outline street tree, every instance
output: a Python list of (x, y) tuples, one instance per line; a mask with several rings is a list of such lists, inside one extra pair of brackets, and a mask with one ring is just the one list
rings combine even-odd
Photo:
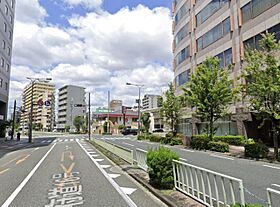
[(173, 136), (177, 135), (176, 134), (176, 127), (178, 124), (178, 123), (180, 116), (180, 111), (181, 107), (179, 98), (176, 96), (175, 95), (175, 91), (174, 87), (172, 83), (169, 84), (169, 89), (165, 92), (166, 100), (163, 101), (161, 111), (163, 117), (165, 117), (167, 124), (169, 124), (170, 127), (173, 133)]
[(79, 133), (81, 129), (85, 122), (84, 117), (80, 116), (76, 116), (74, 119), (73, 123), (76, 128)]
[(263, 120), (262, 126), (266, 120), (271, 123), (272, 127), (272, 132), (271, 134), (274, 145), (274, 152), (275, 158), (278, 158), (278, 142), (280, 134), (280, 57), (280, 42), (276, 40), (275, 35), (267, 33), (262, 35), (264, 37), (259, 41), (260, 49), (258, 50), (254, 50), (250, 49), (246, 50), (245, 54), (245, 58), (242, 76), (245, 80), (241, 87), (242, 94), (246, 96), (249, 102), (250, 106), (249, 106), (252, 111), (257, 112), (257, 116)]
[(200, 64), (192, 75), (190, 80), (187, 84), (183, 89), (184, 92), (183, 99), (186, 100), (187, 104), (195, 109), (196, 116), (207, 122), (206, 127), (206, 134), (212, 139), (218, 127), (214, 127), (214, 123), (219, 119), (223, 118), (227, 114), (227, 110), (229, 105), (233, 101), (234, 95), (233, 88), (232, 90), (233, 81), (229, 79), (229, 73), (227, 68), (221, 68), (219, 59), (215, 57), (210, 57)]
[(143, 113), (141, 116), (141, 121), (144, 127), (145, 131), (146, 134), (149, 130), (150, 126), (150, 113)]

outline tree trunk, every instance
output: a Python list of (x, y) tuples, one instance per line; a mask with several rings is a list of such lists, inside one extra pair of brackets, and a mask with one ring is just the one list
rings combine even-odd
[(275, 159), (278, 159), (278, 147), (279, 149), (278, 144), (278, 140), (279, 134), (276, 128), (277, 124), (276, 126), (277, 122), (275, 125), (274, 121), (272, 121), (272, 134), (274, 149), (274, 155)]

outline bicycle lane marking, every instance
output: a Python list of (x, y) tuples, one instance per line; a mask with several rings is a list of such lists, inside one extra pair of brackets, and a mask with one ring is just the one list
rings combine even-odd
[(13, 192), (4, 203), (2, 206), (3, 207), (8, 207), (13, 201), (23, 188), (34, 174), (43, 162), (53, 149), (56, 145), (55, 143), (47, 152), (43, 157), (30, 172), (25, 178), (22, 182)]

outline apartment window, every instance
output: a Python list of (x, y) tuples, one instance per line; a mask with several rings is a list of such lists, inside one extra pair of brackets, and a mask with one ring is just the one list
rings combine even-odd
[(10, 22), (12, 25), (13, 22), (13, 18), (11, 14), (10, 16)]
[(5, 82), (5, 89), (7, 92), (8, 88), (8, 84), (9, 83)]
[(11, 54), (11, 49), (12, 48), (8, 47), (8, 56), (12, 55)]
[(6, 43), (3, 39), (2, 44), (2, 49), (5, 49), (6, 45)]
[(9, 72), (10, 68), (10, 65), (8, 64), (6, 64), (6, 72)]
[[(257, 35), (250, 38), (244, 41), (243, 43), (245, 47), (245, 48), (250, 49), (260, 49), (260, 45), (259, 42), (262, 38), (261, 33), (262, 33), (266, 32), (264, 31), (259, 34), (257, 34)], [(278, 41), (280, 41), (280, 24), (278, 24), (272, 27), (267, 30), (269, 33), (273, 33)]]
[(189, 51), (190, 53), (189, 49), (189, 46), (181, 50), (177, 56), (176, 57), (176, 64), (178, 65), (182, 63), (184, 61), (190, 56)]
[(184, 17), (187, 12), (187, 8), (186, 3), (184, 3), (181, 8), (180, 8), (175, 16), (175, 24), (177, 25), (178, 22)]
[(229, 49), (215, 56), (216, 57), (219, 59), (220, 59), (220, 67), (223, 68), (227, 67), (228, 65), (232, 64), (232, 48)]
[(179, 30), (179, 31), (175, 37), (175, 44), (178, 45), (178, 43), (182, 40), (187, 36), (189, 24), (185, 25)]
[(12, 33), (13, 32), (9, 31), (9, 38), (11, 41), (12, 37)]
[(1, 57), (1, 67), (4, 67), (4, 62), (5, 62), (3, 57), (2, 59)]
[(14, 8), (14, 0), (11, 0), (11, 7)]
[(8, 7), (9, 6), (5, 5), (5, 14), (8, 15)]
[(209, 4), (200, 11), (196, 16), (197, 26), (201, 25), (204, 22), (217, 11), (222, 7), (225, 5), (229, 5), (229, 0), (212, 0)]
[(0, 87), (2, 87), (3, 83), (3, 79), (1, 77), (0, 79)]
[(4, 21), (4, 30), (6, 33), (7, 29), (7, 25)]
[(248, 21), (253, 18), (254, 18), (267, 10), (277, 4), (280, 3), (280, 0), (251, 0), (250, 2), (241, 8), (242, 12), (242, 16), (243, 22), (244, 23)]
[(197, 39), (197, 45), (198, 51), (199, 51), (207, 47), (211, 44), (215, 42), (230, 32), (230, 19), (228, 18), (222, 22), (206, 33), (201, 37)]
[(175, 79), (176, 87), (178, 87), (188, 82), (189, 81), (190, 71), (191, 70), (186, 70), (188, 71), (185, 71), (181, 73), (177, 76), (176, 77)]

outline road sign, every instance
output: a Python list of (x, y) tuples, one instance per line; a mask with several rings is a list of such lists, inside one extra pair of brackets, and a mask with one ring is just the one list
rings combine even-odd
[(41, 107), (45, 104), (44, 103), (42, 99), (40, 99), (37, 101), (37, 105)]
[(51, 104), (52, 103), (48, 100), (46, 100), (44, 104), (46, 105), (44, 106), (50, 106)]

